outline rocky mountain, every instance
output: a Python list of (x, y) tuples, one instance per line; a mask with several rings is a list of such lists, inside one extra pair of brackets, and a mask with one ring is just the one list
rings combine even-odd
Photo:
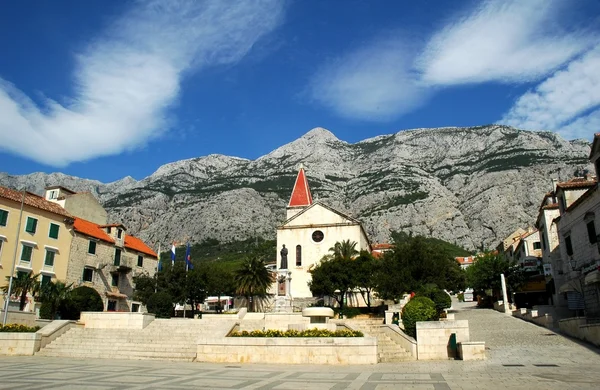
[(213, 155), (175, 162), (162, 166), (150, 176), (138, 181), (130, 177), (108, 184), (57, 173), (16, 176), (0, 173), (0, 184), (39, 193), (48, 185), (62, 185), (77, 191), (92, 191), (108, 209), (111, 221), (124, 223), (130, 231), (155, 245), (165, 245), (173, 239), (197, 241), (210, 238), (226, 241), (257, 236), (274, 239), (276, 226), (284, 221), (285, 209), (299, 165), (304, 164), (314, 197), (361, 220), (373, 242), (388, 241), (390, 230), (401, 230), (438, 238), (461, 245), (470, 250), (489, 248), (517, 228), (534, 224), (542, 195), (551, 189), (551, 178), (566, 180), (590, 168), (587, 158), (591, 146), (584, 140), (566, 141), (553, 132), (532, 132), (499, 125), (458, 128), (416, 129), (376, 137), (352, 144), (337, 139), (334, 134), (324, 128), (315, 128), (302, 137), (255, 160)]

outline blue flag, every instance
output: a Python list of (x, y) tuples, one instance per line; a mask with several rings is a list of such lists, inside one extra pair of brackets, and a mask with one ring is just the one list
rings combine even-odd
[(187, 269), (192, 269), (193, 271), (193, 265), (191, 261), (191, 250), (189, 242), (187, 244), (186, 255), (185, 257)]
[(172, 266), (174, 266), (175, 258), (175, 250), (176, 252), (175, 242), (173, 242), (171, 249), (171, 254)]

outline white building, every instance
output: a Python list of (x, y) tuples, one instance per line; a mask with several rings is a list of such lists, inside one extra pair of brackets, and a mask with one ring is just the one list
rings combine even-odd
[[(568, 307), (573, 310), (584, 309), (587, 318), (598, 318), (600, 314), (600, 235), (596, 234), (599, 230), (596, 223), (596, 215), (600, 216), (600, 191), (597, 181), (591, 177), (580, 179), (558, 184), (556, 193), (560, 214), (557, 219), (558, 233), (560, 242), (559, 247), (562, 260), (561, 267), (566, 280), (559, 288), (559, 293), (567, 293)], [(600, 174), (600, 134), (595, 134), (591, 152), (590, 159), (596, 170), (596, 175)]]
[[(356, 249), (370, 251), (370, 242), (360, 222), (320, 202), (313, 202), (312, 197), (304, 169), (300, 167), (287, 209), (287, 220), (277, 228), (277, 279), (274, 293), (277, 295), (276, 306), (303, 307), (314, 301), (308, 284), (311, 279), (310, 269), (314, 268), (336, 243), (346, 240), (357, 243)], [(283, 251), (284, 245), (287, 251), (287, 256), (283, 256)]]

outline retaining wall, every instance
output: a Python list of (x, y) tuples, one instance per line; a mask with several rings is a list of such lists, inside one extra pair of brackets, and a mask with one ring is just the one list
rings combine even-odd
[(143, 329), (155, 319), (155, 315), (147, 313), (108, 312), (81, 312), (80, 322), (85, 324), (85, 328), (118, 329)]
[(416, 322), (417, 342), (417, 352), (418, 360), (442, 360), (450, 358), (458, 358), (458, 353), (457, 349), (452, 349), (450, 340), (452, 334), (456, 334), (456, 343), (469, 341), (469, 329), (468, 320), (457, 320), (455, 321), (438, 321)]

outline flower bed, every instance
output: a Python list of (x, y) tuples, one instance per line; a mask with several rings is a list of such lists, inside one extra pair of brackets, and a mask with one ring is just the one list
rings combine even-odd
[(230, 334), (230, 337), (288, 337), (286, 338), (295, 337), (364, 337), (363, 333), (359, 331), (345, 330), (337, 330), (333, 332), (326, 329), (319, 329), (315, 328), (313, 329), (307, 329), (302, 331), (294, 330), (288, 330), (284, 331), (271, 329), (263, 331), (259, 330), (249, 331), (251, 332), (245, 331), (239, 332), (235, 331)]
[(0, 332), (26, 333), (32, 333), (36, 332), (41, 328), (38, 326), (32, 327), (24, 326), (26, 325), (14, 324), (8, 324), (4, 326), (0, 325)]

